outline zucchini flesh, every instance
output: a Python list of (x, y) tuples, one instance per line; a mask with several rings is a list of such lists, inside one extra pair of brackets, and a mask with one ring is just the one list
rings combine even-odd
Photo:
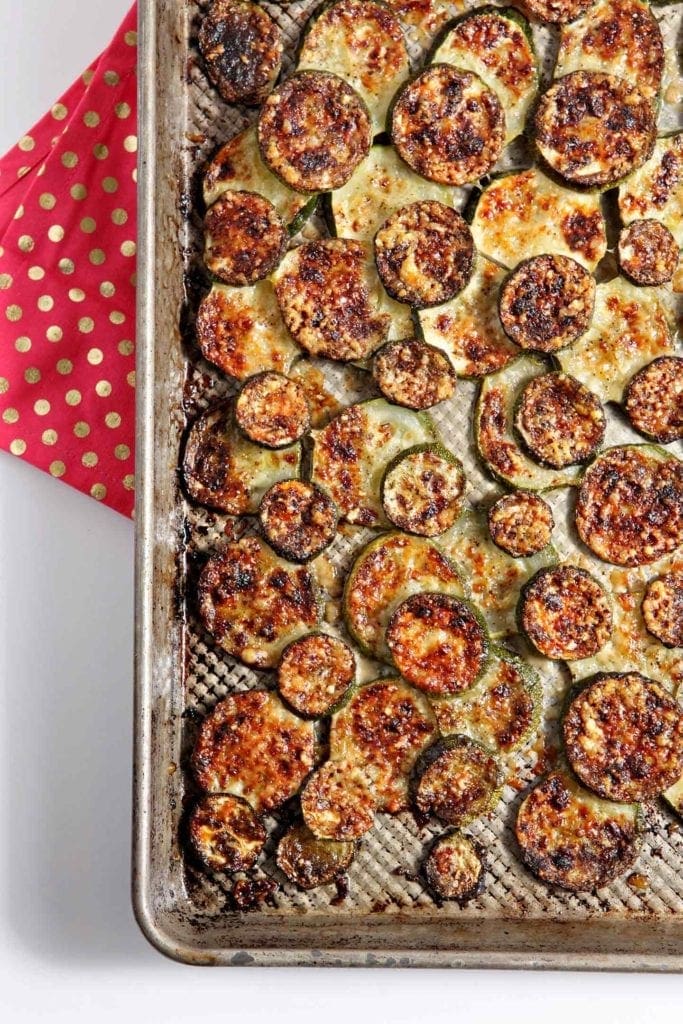
[(670, 230), (679, 247), (683, 247), (683, 132), (658, 139), (653, 152), (648, 161), (619, 187), (619, 212), (624, 223), (628, 224), (638, 219), (654, 218), (660, 221)]
[(301, 795), (302, 815), (307, 826), (317, 838), (340, 841), (351, 841), (359, 838), (373, 827), (376, 801), (362, 769), (350, 761), (328, 761), (309, 778)]
[(421, 756), (415, 769), (414, 800), (417, 811), (426, 818), (435, 814), (443, 823), (461, 827), (482, 816), (491, 810), (500, 794), (502, 779), (501, 769), (497, 758), (480, 744), (466, 736), (452, 735), (438, 741)]
[(525, 5), (531, 15), (540, 21), (556, 25), (570, 22), (579, 17), (595, 0), (525, 0)]
[(387, 6), (391, 8), (400, 19), (406, 30), (407, 35), (422, 47), (426, 46), (431, 43), (438, 32), (453, 15), (459, 7), (458, 3), (451, 0), (385, 0)]
[(589, 658), (603, 648), (610, 638), (612, 629), (612, 613), (610, 601), (602, 585), (586, 571), (571, 565), (563, 564), (539, 570), (523, 588), (519, 606), (519, 621), (521, 630), (535, 649), (548, 658), (570, 661)]
[(393, 525), (406, 532), (428, 537), (437, 536), (455, 523), (461, 514), (466, 484), (463, 466), (459, 459), (440, 445), (420, 445), (399, 455), (389, 464), (383, 478), (381, 493), (384, 512)]
[(662, 797), (666, 803), (679, 817), (683, 818), (683, 775), (681, 779), (662, 793)]
[(356, 675), (356, 660), (352, 649), (340, 639), (323, 633), (311, 633), (296, 640), (286, 648), (279, 663), (277, 685), (281, 696), (297, 713), (305, 717), (319, 718), (336, 710), (346, 694)]
[(484, 885), (484, 853), (480, 845), (458, 831), (452, 831), (438, 838), (432, 845), (423, 863), (422, 868), (427, 886), (437, 901), (454, 900), (462, 905), (480, 894)]
[(253, 867), (266, 841), (267, 833), (261, 822), (246, 801), (232, 795), (208, 795), (199, 800), (190, 814), (187, 830), (190, 844), (195, 855), (208, 870), (232, 872), (248, 870)]
[(356, 853), (356, 844), (352, 842), (338, 842), (318, 839), (303, 823), (294, 823), (281, 838), (277, 848), (276, 863), (289, 881), (306, 891), (334, 881), (342, 875), (350, 866)]

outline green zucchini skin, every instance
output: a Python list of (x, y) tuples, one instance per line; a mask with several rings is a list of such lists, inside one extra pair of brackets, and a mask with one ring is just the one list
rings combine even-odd
[(440, 739), (423, 753), (417, 760), (411, 781), (413, 802), (419, 814), (426, 817), (434, 815), (445, 824), (462, 827), (490, 812), (499, 799), (503, 780), (502, 770), (496, 757), (479, 743), (464, 735), (451, 735)]
[[(381, 490), (382, 505), (386, 516), (395, 527), (405, 532), (428, 537), (437, 536), (453, 526), (462, 513), (466, 482), (463, 465), (455, 455), (440, 444), (424, 444), (415, 446), (396, 456), (387, 466), (382, 479)], [(410, 465), (409, 489), (402, 500), (395, 494), (397, 472), (405, 462), (406, 469)], [(419, 469), (420, 461), (425, 461), (428, 471), (426, 478), (422, 479)], [(421, 514), (421, 506), (426, 506)]]
[(486, 856), (483, 847), (472, 839), (456, 830), (452, 830), (438, 837), (431, 845), (422, 863), (422, 873), (429, 891), (438, 903), (447, 900), (453, 900), (462, 906), (483, 893), (485, 882)]
[(305, 891), (333, 882), (349, 868), (356, 854), (357, 846), (355, 842), (339, 842), (318, 839), (303, 823), (294, 823), (281, 838), (278, 845), (276, 857), (277, 865), (289, 881)]

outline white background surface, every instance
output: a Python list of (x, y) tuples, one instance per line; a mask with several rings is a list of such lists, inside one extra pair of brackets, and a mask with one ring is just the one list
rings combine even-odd
[[(129, 897), (129, 857), (132, 689), (133, 528), (126, 520), (6, 454), (0, 453), (0, 754), (0, 1019), (11, 1024), (31, 1024), (35, 1021), (106, 1022), (223, 1020), (309, 1024), (427, 1021), (481, 1024), (545, 1021), (625, 1024), (654, 1019), (680, 1020), (683, 1007), (683, 977), (462, 972), (230, 970), (191, 969), (166, 961), (146, 944), (133, 921)], [(0, 152), (22, 135), (106, 43), (126, 10), (127, 0), (0, 0)]]

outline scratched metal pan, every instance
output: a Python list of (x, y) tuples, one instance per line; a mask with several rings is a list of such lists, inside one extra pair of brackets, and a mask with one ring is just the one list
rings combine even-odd
[[(625, 878), (594, 894), (570, 894), (546, 888), (523, 869), (515, 850), (511, 825), (522, 791), (534, 776), (534, 754), (524, 756), (496, 814), (470, 829), (489, 852), (486, 892), (465, 907), (434, 905), (413, 875), (428, 834), (407, 815), (381, 816), (349, 872), (349, 893), (342, 901), (330, 885), (306, 894), (296, 890), (278, 873), (269, 850), (262, 871), (279, 883), (274, 898), (245, 914), (228, 911), (229, 879), (201, 874), (185, 861), (181, 837), (183, 810), (192, 786), (185, 764), (199, 721), (224, 694), (262, 682), (257, 674), (225, 658), (195, 621), (191, 598), (193, 569), (202, 554), (225, 541), (226, 518), (190, 506), (178, 484), (179, 447), (187, 419), (231, 388), (195, 352), (191, 327), (201, 275), (201, 224), (197, 198), (198, 171), (209, 155), (247, 121), (244, 115), (222, 104), (204, 78), (193, 49), (198, 19), (207, 0), (140, 0), (140, 130), (138, 285), (138, 361), (136, 686), (133, 899), (139, 924), (150, 941), (165, 954), (191, 964), (449, 966), (676, 971), (683, 969), (683, 835), (663, 809), (654, 810), (647, 838), (633, 870), (648, 879), (645, 888), (635, 888)], [(456, 395), (437, 416), (439, 429), (465, 460), (474, 499), (490, 496), (493, 485), (482, 475), (468, 443), (473, 387), (462, 381)], [(286, 6), (264, 4), (283, 28), (290, 65), (300, 28), (315, 2), (306, 0)], [(564, 684), (557, 669), (543, 668), (545, 697), (543, 742), (549, 738)], [(359, 541), (342, 537), (332, 553), (336, 568), (342, 572)], [(566, 496), (553, 496), (556, 523), (566, 523)], [(572, 548), (567, 530), (558, 539), (563, 554)], [(623, 426), (617, 424), (614, 442), (625, 438)]]

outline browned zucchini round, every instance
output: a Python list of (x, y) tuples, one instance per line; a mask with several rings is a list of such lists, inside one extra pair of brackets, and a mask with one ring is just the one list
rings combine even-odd
[(644, 622), (648, 631), (667, 647), (683, 647), (683, 571), (668, 573), (650, 581), (647, 585), (641, 608)]
[(258, 140), (263, 160), (272, 172), (294, 190), (306, 193), (326, 192), (340, 187), (348, 181), (357, 165), (369, 152), (372, 140), (372, 128), (367, 108), (356, 92), (338, 76), (322, 71), (301, 71), (293, 75), (272, 92), (262, 107), (258, 123)]
[(332, 542), (335, 536), (338, 519), (337, 509), (331, 498), (316, 485), (298, 480), (286, 480), (275, 484), (264, 494), (259, 511), (259, 517), (264, 536), (279, 554), (293, 562), (307, 562), (314, 558)]
[(495, 757), (479, 743), (464, 735), (453, 735), (440, 740), (425, 752), (417, 763), (415, 772), (414, 801), (418, 812), (425, 816), (435, 815), (444, 823), (461, 827), (490, 811), (498, 795), (502, 780), (500, 765)]
[(515, 415), (515, 427), (531, 455), (542, 464), (558, 469), (586, 461), (593, 456), (602, 443), (606, 428), (606, 418), (600, 399), (584, 385), (568, 374), (557, 372), (538, 376), (529, 382), (522, 393)]
[(340, 841), (351, 841), (359, 838), (373, 827), (376, 802), (364, 773), (357, 765), (347, 761), (328, 761), (309, 778), (301, 794), (301, 807), (305, 823), (317, 838)]
[(474, 259), (474, 246), (470, 229), (460, 214), (450, 207), (435, 200), (424, 200), (402, 207), (386, 220), (375, 236), (374, 243), (375, 258), (379, 275), (388, 294), (398, 301), (419, 309), (439, 305), (450, 300), (466, 286), (472, 274)]
[(394, 105), (391, 120), (391, 138), (402, 159), (423, 178), (444, 184), (461, 185), (476, 181), (493, 167), (501, 153), (505, 142), (505, 116), (498, 97), (475, 74), (443, 64), (434, 64), (423, 71), (400, 91)]
[(551, 353), (569, 345), (584, 333), (590, 325), (594, 309), (596, 286), (594, 278), (584, 267), (570, 257), (558, 255), (539, 255), (521, 263), (506, 280), (500, 292), (499, 311), (502, 324), (507, 336), (523, 349)]
[(484, 852), (482, 847), (470, 838), (457, 831), (453, 831), (437, 838), (431, 847), (423, 863), (422, 868), (426, 883), (433, 896), (438, 900), (455, 900), (462, 905), (482, 893), (484, 883)]
[(317, 718), (330, 714), (337, 709), (355, 678), (356, 664), (354, 653), (348, 645), (338, 638), (320, 633), (313, 633), (298, 639), (288, 646), (284, 652), (278, 668), (278, 689), (284, 700), (298, 713), (306, 717)]
[(277, 864), (288, 880), (303, 890), (309, 890), (336, 880), (350, 867), (356, 852), (356, 844), (352, 842), (340, 842), (319, 839), (302, 823), (295, 823), (281, 838), (278, 845), (276, 857)]
[(543, 22), (554, 24), (566, 24), (576, 19), (592, 6), (595, 0), (523, 0), (523, 5), (533, 17)]
[(209, 77), (227, 103), (241, 103), (252, 106), (260, 105), (272, 88), (280, 71), (283, 47), (279, 28), (264, 9), (257, 4), (240, 0), (214, 0), (203, 18), (199, 33), (198, 43)]
[(549, 545), (554, 524), (554, 518), (550, 506), (539, 496), (530, 492), (518, 491), (499, 498), (489, 509), (487, 516), (489, 529), (492, 539), (496, 545), (514, 557), (529, 557), (541, 551)]
[(672, 280), (679, 263), (679, 251), (677, 243), (668, 228), (656, 220), (636, 220), (622, 230), (619, 237), (617, 253), (620, 270), (635, 284), (645, 286), (656, 286), (664, 284)]
[(387, 517), (399, 530), (427, 537), (436, 536), (446, 531), (456, 522), (462, 511), (466, 482), (463, 466), (458, 458), (439, 445), (419, 445), (399, 455), (388, 465), (382, 484), (382, 506)]
[(443, 352), (416, 338), (390, 341), (376, 353), (373, 362), (373, 375), (383, 395), (391, 402), (416, 410), (426, 409), (451, 397), (455, 390), (457, 378), (448, 358)]
[(267, 836), (265, 828), (248, 803), (234, 795), (210, 795), (202, 798), (193, 808), (188, 821), (188, 835), (191, 847), (195, 855), (208, 870), (229, 872), (246, 871), (253, 867), (265, 843)]
[(627, 802), (651, 799), (677, 781), (683, 774), (683, 708), (658, 684), (636, 673), (600, 675), (586, 685), (570, 703), (562, 724), (566, 754), (572, 769), (583, 784), (604, 798)]
[(210, 272), (225, 283), (238, 286), (248, 285), (266, 277), (278, 265), (286, 250), (288, 242), (288, 234), (280, 217), (272, 203), (267, 199), (253, 192), (227, 190), (209, 209), (205, 217), (205, 240), (204, 261)]
[(633, 427), (648, 438), (661, 443), (666, 443), (683, 439), (683, 357), (663, 356), (655, 360), (636, 373), (627, 386), (625, 397), (625, 410)]
[(236, 400), (235, 407), (236, 422), (245, 435), (253, 442), (274, 449), (290, 446), (301, 438), (310, 428), (310, 413), (304, 389), (296, 382), (277, 372), (265, 372), (249, 379), (243, 386)]
[(536, 144), (541, 155), (552, 170), (574, 185), (589, 188), (611, 187), (643, 164), (652, 153), (656, 136), (656, 117), (653, 105), (635, 86), (620, 78), (598, 72), (577, 71), (559, 78), (541, 98), (536, 112), (534, 124)]
[(454, 694), (468, 689), (475, 684), (484, 671), (488, 659), (489, 645), (487, 633), (482, 617), (469, 603), (441, 593), (418, 593), (401, 603), (390, 619), (386, 634), (386, 642), (396, 666), (404, 678), (424, 692), (435, 695)]
[(523, 588), (519, 608), (520, 626), (532, 644), (542, 654), (552, 659), (577, 660), (593, 656), (609, 641), (612, 629), (612, 612), (608, 596), (600, 583), (586, 571), (569, 565), (540, 569)]

